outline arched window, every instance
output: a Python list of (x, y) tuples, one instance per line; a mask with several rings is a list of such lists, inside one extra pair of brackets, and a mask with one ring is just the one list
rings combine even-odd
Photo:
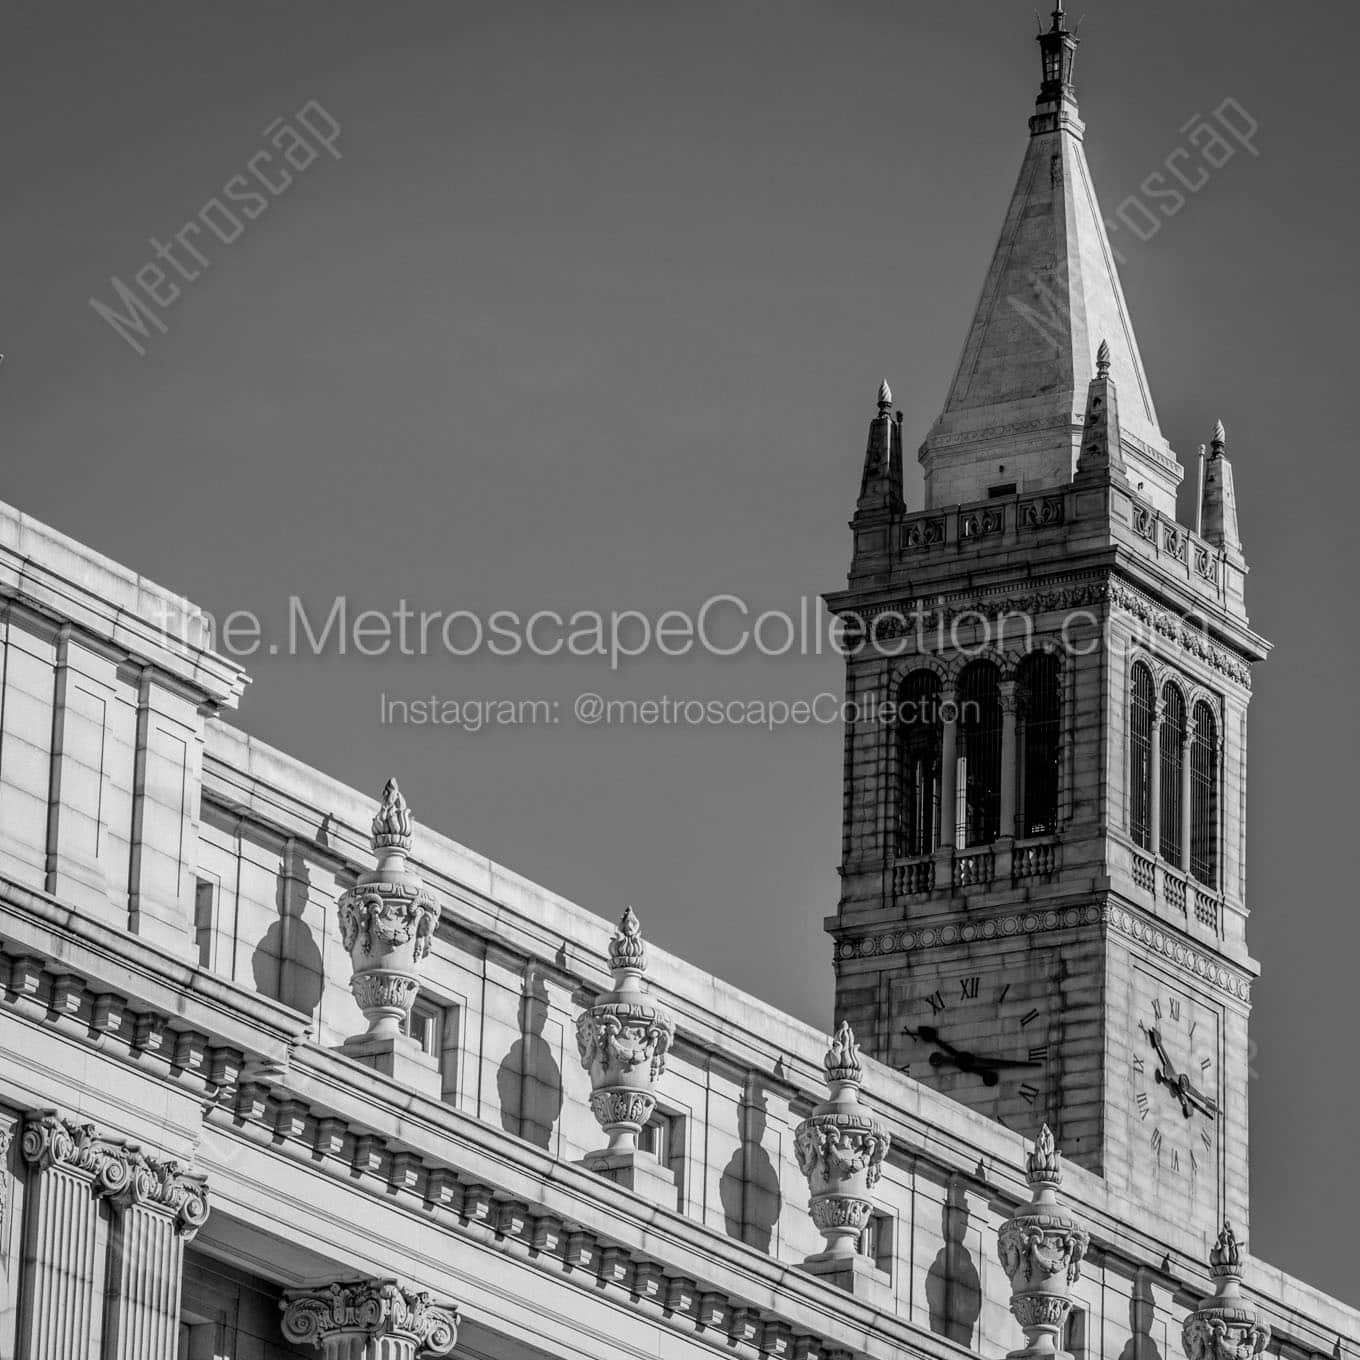
[(989, 662), (977, 661), (965, 667), (960, 676), (958, 687), (959, 705), (956, 798), (956, 842), (960, 847), (991, 844), (999, 836), (1002, 720), (997, 667)]
[(939, 844), (941, 763), (940, 680), (931, 670), (917, 670), (907, 677), (900, 691), (901, 715), (898, 730), (899, 781), (897, 840), (897, 853), (901, 856), (917, 856), (931, 853)]
[(1130, 833), (1137, 846), (1151, 850), (1151, 789), (1152, 735), (1155, 689), (1151, 671), (1140, 662), (1132, 667), (1129, 768), (1129, 815)]
[(1183, 695), (1177, 686), (1169, 682), (1162, 689), (1163, 716), (1160, 728), (1160, 855), (1167, 863), (1180, 867), (1183, 863), (1182, 826), (1182, 784), (1186, 722), (1186, 708)]
[(1191, 772), (1191, 826), (1190, 871), (1195, 878), (1211, 888), (1217, 887), (1218, 865), (1218, 811), (1217, 788), (1218, 750), (1216, 724), (1213, 710), (1209, 704), (1201, 700), (1195, 706), (1193, 714), (1195, 727), (1190, 750)]
[(1036, 651), (1025, 658), (1018, 669), (1017, 680), (1019, 750), (1017, 763), (1020, 785), (1017, 803), (1020, 809), (1020, 836), (1031, 837), (1055, 834), (1057, 827), (1060, 715), (1058, 658), (1049, 653)]

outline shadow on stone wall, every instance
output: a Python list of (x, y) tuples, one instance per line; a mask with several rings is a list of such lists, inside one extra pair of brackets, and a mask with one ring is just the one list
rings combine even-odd
[(324, 976), (323, 955), (303, 917), (309, 899), (310, 872), (304, 856), (290, 842), (281, 858), (276, 886), (276, 906), (278, 914), (255, 948), (252, 958), (252, 972), (256, 989), (313, 1018), (322, 997)]
[(1145, 1275), (1140, 1271), (1134, 1282), (1129, 1304), (1129, 1322), (1132, 1334), (1121, 1352), (1119, 1360), (1162, 1360), (1161, 1354), (1152, 1334), (1156, 1316), (1156, 1305), (1151, 1286)]
[(981, 1280), (973, 1259), (965, 1244), (970, 1218), (962, 1187), (956, 1182), (951, 1182), (943, 1208), (941, 1225), (944, 1244), (927, 1274), (926, 1293), (931, 1330), (964, 1347), (970, 1347), (982, 1304)]
[(550, 1151), (557, 1121), (563, 1106), (562, 1074), (551, 1045), (544, 1036), (549, 1014), (549, 991), (542, 977), (531, 969), (527, 973), (521, 1008), (521, 1038), (515, 1041), (498, 1069), (497, 1085), (503, 1130)]
[(764, 1096), (756, 1091), (750, 1100), (739, 1103), (737, 1112), (738, 1132), (741, 1142), (723, 1172), (720, 1183), (720, 1196), (727, 1234), (766, 1253), (770, 1251), (774, 1226), (778, 1220), (782, 1205), (779, 1179), (774, 1163), (762, 1144), (767, 1131), (767, 1116)]

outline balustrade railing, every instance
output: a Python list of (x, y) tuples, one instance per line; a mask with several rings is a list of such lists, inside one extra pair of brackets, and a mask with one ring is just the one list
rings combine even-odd
[(931, 892), (935, 885), (935, 862), (933, 857), (928, 856), (898, 863), (894, 868), (894, 897), (922, 895)]
[(1058, 845), (1053, 839), (1036, 842), (1019, 842), (1014, 846), (1012, 864), (1012, 878), (1017, 881), (1030, 878), (1051, 876), (1056, 871), (1058, 863)]
[(977, 851), (956, 853), (954, 861), (953, 880), (955, 887), (983, 886), (993, 882), (995, 867), (995, 857), (990, 849)]

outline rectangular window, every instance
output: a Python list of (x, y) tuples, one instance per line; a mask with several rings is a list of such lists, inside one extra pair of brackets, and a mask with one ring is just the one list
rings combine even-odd
[(893, 1256), (893, 1216), (885, 1213), (872, 1213), (860, 1238), (858, 1246), (859, 1254), (871, 1261), (878, 1270), (891, 1275)]
[(194, 927), (198, 965), (205, 968), (213, 968), (216, 886), (211, 880), (197, 879), (195, 889), (194, 916)]
[(998, 484), (988, 488), (988, 498), (1001, 498), (1013, 496), (1017, 494), (1017, 483), (1013, 482)]
[(1070, 1354), (1073, 1360), (1086, 1360), (1086, 1313), (1084, 1309), (1073, 1307), (1069, 1314), (1064, 1327), (1062, 1349)]
[(451, 1104), (456, 1102), (457, 1066), (459, 1042), (458, 1028), (460, 1013), (457, 1005), (443, 1004), (422, 992), (414, 1002), (410, 1013), (403, 1025), (402, 1032), (415, 1041), (423, 1052), (437, 1062), (441, 1075), (442, 1100)]
[(681, 1115), (657, 1109), (639, 1134), (638, 1142), (641, 1149), (651, 1154), (675, 1175), (678, 1205), (684, 1205), (685, 1161), (685, 1119)]

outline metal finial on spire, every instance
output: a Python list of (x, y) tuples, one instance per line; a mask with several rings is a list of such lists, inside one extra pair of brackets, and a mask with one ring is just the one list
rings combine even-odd
[(882, 382), (878, 391), (877, 402), (881, 414), (886, 413), (891, 404), (893, 399), (891, 390), (886, 378)]
[(1040, 104), (1072, 100), (1074, 63), (1078, 39), (1066, 27), (1063, 0), (1057, 0), (1057, 6), (1052, 12), (1052, 24), (1050, 30), (1039, 32), (1038, 39), (1042, 52), (1043, 78), (1039, 99)]
[(1098, 377), (1104, 378), (1108, 376), (1111, 364), (1111, 352), (1107, 341), (1102, 340), (1098, 348), (1096, 360)]

